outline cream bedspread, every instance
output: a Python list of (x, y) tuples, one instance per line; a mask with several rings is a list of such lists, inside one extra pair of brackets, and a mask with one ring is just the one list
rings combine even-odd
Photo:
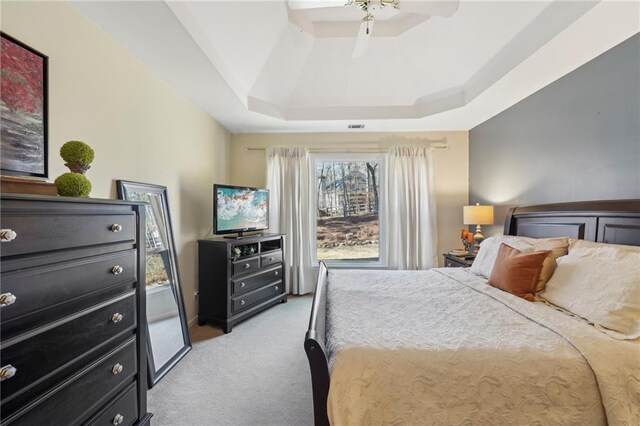
[(395, 425), (551, 425), (638, 425), (640, 421), (640, 341), (617, 341), (584, 322), (543, 304), (528, 302), (487, 285), (485, 280), (460, 267), (425, 271), (387, 271), (329, 270), (327, 295), (327, 345), (330, 361), (331, 381), (328, 404), (329, 418), (333, 426), (382, 424)]

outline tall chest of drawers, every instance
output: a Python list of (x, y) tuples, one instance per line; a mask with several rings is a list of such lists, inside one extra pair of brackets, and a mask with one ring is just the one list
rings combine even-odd
[(1, 244), (0, 351), (0, 413), (1, 425), (148, 425), (151, 417), (146, 408), (147, 371), (144, 284), (144, 249), (144, 210), (141, 205), (120, 201), (6, 194), (2, 196), (0, 207)]
[(240, 239), (210, 239), (198, 241), (199, 263), (198, 324), (203, 325), (208, 322), (221, 325), (225, 333), (231, 332), (234, 325), (276, 304), (286, 302), (285, 277), (284, 234), (267, 234), (260, 236), (253, 236)]

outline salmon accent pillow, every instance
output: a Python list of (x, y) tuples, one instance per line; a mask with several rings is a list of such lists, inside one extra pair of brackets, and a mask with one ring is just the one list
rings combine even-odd
[(504, 243), (499, 247), (497, 256), (488, 282), (492, 286), (515, 295), (529, 301), (534, 301), (537, 283), (545, 260), (550, 252), (549, 250), (530, 252), (523, 252)]

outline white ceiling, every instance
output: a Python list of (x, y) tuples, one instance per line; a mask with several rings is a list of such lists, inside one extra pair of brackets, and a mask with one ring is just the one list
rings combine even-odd
[(354, 6), (290, 11), (284, 0), (245, 1), (227, 1), (132, 2), (128, 1), (76, 1), (75, 6), (155, 72), (232, 132), (292, 132), (345, 131), (349, 123), (364, 123), (368, 131), (467, 130), (479, 124), (640, 31), (640, 1), (461, 1), (451, 17), (425, 16), (385, 8), (377, 14), (371, 42), (365, 55), (357, 60), (350, 57), (362, 12)]

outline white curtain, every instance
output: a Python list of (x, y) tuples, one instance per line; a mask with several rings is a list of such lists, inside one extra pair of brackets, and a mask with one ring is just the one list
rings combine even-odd
[(311, 266), (311, 241), (310, 222), (312, 203), (310, 192), (310, 160), (307, 150), (303, 148), (270, 148), (266, 150), (267, 160), (267, 187), (270, 192), (270, 231), (286, 234), (285, 241), (285, 252), (287, 269), (285, 274), (287, 291), (293, 294), (304, 294), (313, 291), (313, 272)]
[(389, 269), (426, 269), (437, 266), (437, 248), (436, 209), (434, 189), (434, 176), (432, 164), (432, 148), (414, 147), (394, 147), (389, 151), (388, 172), (388, 202), (387, 206), (389, 230), (388, 235), (388, 255)]

